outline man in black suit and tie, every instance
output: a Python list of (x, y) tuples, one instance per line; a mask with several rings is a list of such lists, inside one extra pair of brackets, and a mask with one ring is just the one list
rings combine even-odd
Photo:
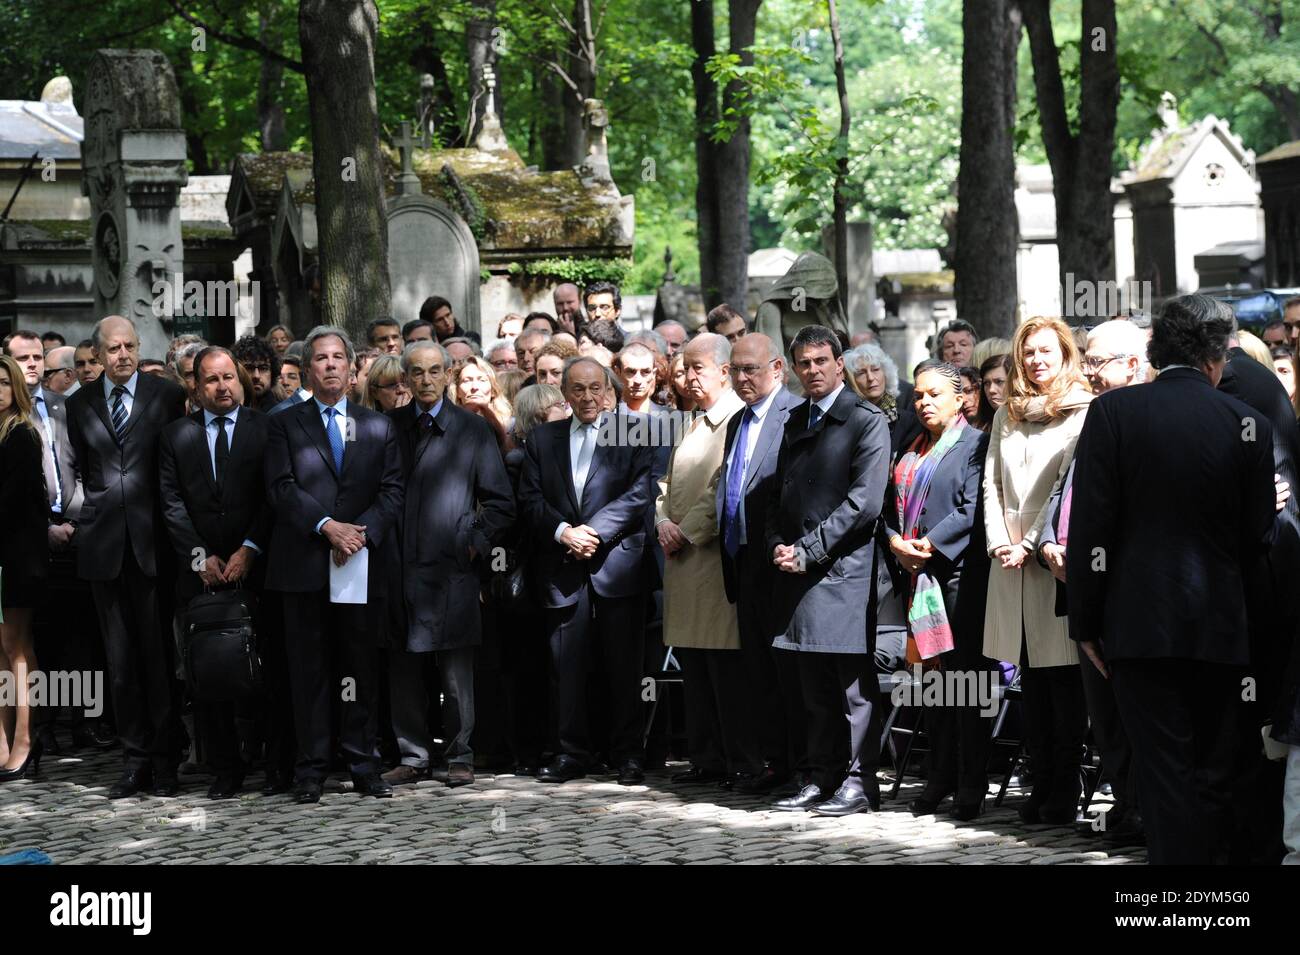
[[(385, 546), (397, 529), (403, 498), (400, 458), (393, 422), (385, 415), (351, 404), (347, 397), (355, 354), (346, 332), (334, 326), (316, 326), (305, 339), (303, 358), (312, 399), (271, 416), (267, 453), (267, 491), (276, 514), (267, 573), (267, 587), (283, 592), (286, 642), (299, 751), (294, 796), (299, 803), (318, 802), (330, 764), (330, 694), (342, 691), (343, 706), (340, 740), (358, 794), (391, 798), (392, 788), (380, 777), (377, 728), (379, 682), (378, 651), (372, 622), (381, 615), (386, 592)], [(342, 593), (344, 567), (355, 559), (368, 569), (358, 594)], [(344, 679), (342, 689), (331, 686), (330, 650), (342, 653)], [(331, 586), (331, 563), (338, 569), (339, 579)]]
[(1240, 742), (1239, 705), (1250, 660), (1246, 576), (1256, 564), (1275, 521), (1275, 498), (1272, 425), (1256, 410), (1218, 391), (1232, 325), (1210, 298), (1191, 294), (1167, 301), (1153, 322), (1148, 357), (1161, 374), (1154, 383), (1109, 391), (1092, 403), (1078, 443), (1069, 527), (1072, 558), (1066, 564), (1071, 631), (1093, 663), (1110, 678), (1131, 745), (1151, 863), (1206, 864), (1226, 861), (1233, 820), (1233, 759)]
[(845, 386), (841, 345), (835, 333), (825, 326), (806, 325), (794, 337), (790, 352), (808, 401), (789, 414), (777, 465), (777, 490), (771, 495), (766, 523), (767, 550), (777, 570), (772, 604), (778, 632), (773, 646), (797, 654), (808, 725), (808, 749), (812, 780), (798, 794), (773, 805), (787, 811), (810, 809), (824, 815), (839, 816), (879, 808), (879, 790), (875, 775), (880, 753), (881, 722), (878, 685), (873, 656), (876, 608), (872, 583), (875, 572), (874, 535), (888, 481), (890, 434), (884, 414)]
[(186, 391), (169, 380), (139, 373), (139, 339), (133, 322), (119, 315), (97, 321), (91, 334), (96, 354), (105, 369), (99, 380), (82, 388), (67, 402), (68, 430), (84, 492), (77, 537), (78, 574), (90, 581), (106, 649), (116, 723), (124, 751), (125, 773), (109, 792), (110, 798), (125, 798), (148, 788), (154, 795), (174, 795), (179, 789), (176, 772), (179, 756), (177, 689), (174, 677), (170, 612), (160, 607), (158, 554), (166, 548), (159, 495), (157, 454), (161, 430), (184, 414)]
[[(241, 407), (244, 398), (233, 355), (225, 347), (207, 346), (194, 357), (195, 396), (201, 410), (169, 424), (161, 436), (159, 462), (164, 517), (177, 560), (176, 605), (179, 610), (206, 589), (241, 586), (260, 591), (264, 570), (260, 559), (268, 545), (273, 516), (266, 498), (264, 467), (268, 419), (251, 407)], [(235, 704), (196, 703), (196, 718), (216, 777), (208, 792), (209, 798), (228, 798), (240, 791), (246, 768), (239, 756)]]
[(651, 499), (652, 448), (648, 442), (633, 445), (618, 439), (629, 432), (621, 415), (602, 416), (609, 387), (605, 369), (593, 359), (579, 357), (566, 362), (561, 387), (574, 414), (571, 419), (538, 425), (527, 445), (518, 500), (534, 546), (531, 567), (545, 615), (558, 687), (559, 756), (537, 774), (541, 781), (562, 782), (584, 776), (593, 757), (585, 683), (597, 640), (609, 688), (610, 744), (622, 784), (643, 782), (641, 713), (645, 600), (653, 572), (648, 565), (645, 514)]
[(772, 642), (777, 634), (769, 599), (777, 573), (764, 546), (767, 538), (766, 513), (769, 500), (776, 490), (776, 464), (787, 419), (804, 402), (783, 387), (785, 368), (780, 349), (766, 334), (750, 333), (734, 340), (730, 369), (733, 387), (747, 408), (729, 421), (723, 469), (716, 490), (724, 584), (728, 599), (736, 604), (742, 649), (754, 698), (747, 726), (769, 766), (760, 770), (753, 779), (737, 781), (733, 787), (745, 792), (768, 792), (791, 772), (805, 769), (806, 728), (795, 655), (773, 651)]
[[(514, 495), (496, 438), (487, 421), (443, 398), (451, 362), (443, 345), (420, 339), (406, 346), (402, 357), (403, 373), (412, 393), (412, 401), (390, 413), (397, 430), (405, 489), (401, 553), (408, 631), (390, 658), (390, 708), (399, 745), (410, 741), (428, 762), (427, 700), (419, 654), (435, 652), (448, 710), (455, 713), (452, 738), (446, 748), (448, 786), (463, 786), (474, 782), (471, 736), (475, 725), (474, 690), (474, 648), (482, 642), (479, 568), (491, 565), (491, 548), (503, 539), (515, 519)], [(419, 773), (407, 773), (397, 779), (414, 779)]]

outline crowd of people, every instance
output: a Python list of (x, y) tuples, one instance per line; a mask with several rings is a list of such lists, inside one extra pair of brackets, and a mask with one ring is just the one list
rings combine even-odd
[[(1300, 728), (1294, 575), (1300, 572), (1295, 366), (1300, 300), (1255, 340), (1223, 304), (1196, 294), (1168, 300), (1153, 318), (1117, 317), (1084, 330), (1047, 316), (1028, 319), (1007, 339), (984, 339), (964, 320), (947, 325), (908, 379), (873, 335), (806, 323), (783, 342), (756, 332), (744, 313), (720, 304), (694, 333), (675, 320), (627, 334), (616, 285), (559, 286), (550, 311), (502, 316), (487, 343), (462, 327), (447, 299), (431, 297), (412, 321), (371, 320), (362, 343), (337, 326), (315, 326), (300, 341), (283, 325), (223, 347), (182, 335), (162, 360), (143, 359), (134, 323), (109, 315), (77, 347), (24, 330), (8, 335), (0, 361), (1, 667), (23, 687), (39, 667), (107, 672), (111, 706), (100, 720), (18, 699), (0, 709), (0, 783), (34, 775), (65, 729), (74, 747), (121, 747), (125, 765), (109, 796), (177, 794), (182, 754), (211, 771), (210, 798), (235, 796), (258, 768), (264, 793), (315, 803), (332, 771), (347, 771), (358, 794), (379, 797), (430, 776), (462, 787), (484, 766), (558, 783), (606, 772), (625, 785), (643, 784), (664, 668), (680, 667), (689, 768), (670, 777), (673, 786), (717, 785), (760, 796), (773, 809), (836, 816), (880, 809), (879, 768), (890, 673), (937, 675), (944, 691), (924, 703), (925, 785), (907, 808), (969, 822), (986, 810), (994, 714), (958, 687), (991, 686), (1012, 715), (1029, 760), (1012, 765), (1031, 792), (1017, 810), (1024, 825), (1077, 825), (1086, 763), (1096, 754), (1113, 796), (1103, 838), (1147, 845), (1151, 862), (1300, 862)], [(178, 676), (176, 640), (197, 597), (233, 588), (250, 593), (265, 690), (243, 699), (193, 699)]]

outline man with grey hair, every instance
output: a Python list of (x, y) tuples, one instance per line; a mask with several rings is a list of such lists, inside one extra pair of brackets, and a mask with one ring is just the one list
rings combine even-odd
[(184, 414), (185, 390), (172, 381), (139, 373), (139, 338), (133, 321), (121, 316), (109, 316), (94, 324), (91, 340), (104, 371), (99, 381), (85, 387), (67, 401), (68, 433), (85, 493), (76, 535), (78, 576), (90, 581), (106, 652), (117, 728), (122, 742), (125, 765), (121, 779), (110, 789), (109, 798), (124, 798), (147, 790), (159, 795), (175, 795), (179, 788), (179, 707), (172, 660), (173, 641), (160, 624), (171, 616), (166, 595), (159, 595), (157, 542), (161, 536), (158, 449), (161, 430)]
[(305, 373), (313, 398), (271, 418), (266, 452), (267, 486), (276, 517), (269, 554), (266, 587), (283, 593), (286, 640), (299, 751), (293, 798), (300, 803), (318, 802), (331, 760), (331, 650), (342, 656), (341, 672), (351, 681), (343, 698), (340, 740), (358, 794), (389, 797), (393, 789), (380, 777), (377, 726), (379, 686), (378, 645), (383, 636), (374, 623), (385, 618), (385, 600), (401, 598), (388, 592), (389, 562), (397, 552), (394, 541), (403, 501), (400, 455), (393, 421), (383, 414), (354, 405), (347, 398), (356, 353), (342, 328), (319, 325), (308, 334), (304, 347)]
[(484, 351), (484, 355), (491, 366), (498, 375), (518, 369), (518, 363), (513, 343), (505, 339), (500, 339), (491, 343)]
[(458, 336), (448, 338), (440, 342), (451, 356), (453, 368), (457, 368), (464, 364), (471, 357), (481, 357), (482, 353), (477, 343), (465, 337)]
[(494, 433), (484, 419), (443, 398), (450, 369), (447, 348), (426, 341), (409, 344), (402, 356), (403, 373), (413, 396), (409, 403), (389, 413), (397, 433), (405, 492), (401, 525), (402, 582), (408, 628), (389, 652), (390, 713), (402, 763), (383, 777), (390, 783), (412, 783), (427, 775), (432, 741), (427, 720), (429, 698), (422, 676), (424, 654), (435, 653), (448, 715), (447, 785), (460, 786), (474, 782), (472, 740), (475, 721), (474, 684), (475, 648), (482, 642), (478, 580), (491, 572), (492, 547), (502, 544), (515, 519), (514, 495)]
[(684, 346), (689, 338), (689, 333), (685, 326), (673, 319), (668, 319), (655, 325), (653, 331), (659, 334), (665, 342), (667, 347), (666, 357), (671, 361)]
[(194, 370), (194, 361), (199, 352), (208, 347), (206, 341), (200, 340), (187, 342), (176, 350), (171, 366), (173, 371), (186, 390), (188, 397), (187, 408), (191, 411), (196, 410), (198, 406), (196, 395), (196, 380)]
[(75, 368), (75, 347), (66, 345), (53, 348), (45, 356), (46, 366), (44, 387), (56, 394), (61, 394), (66, 398), (75, 393), (80, 387)]
[(515, 339), (514, 346), (516, 354), (518, 370), (523, 371), (530, 375), (535, 375), (535, 361), (537, 351), (550, 340), (551, 336), (536, 329), (526, 329)]
[(732, 389), (729, 374), (731, 345), (723, 334), (704, 332), (682, 350), (686, 386), (699, 411), (670, 455), (667, 472), (659, 481), (655, 529), (665, 556), (663, 638), (681, 664), (686, 698), (687, 729), (692, 768), (677, 779), (687, 783), (734, 778), (750, 780), (762, 771), (762, 758), (752, 734), (739, 731), (747, 728), (748, 684), (734, 604), (728, 602), (719, 553), (716, 483), (724, 454), (728, 419), (744, 405)]

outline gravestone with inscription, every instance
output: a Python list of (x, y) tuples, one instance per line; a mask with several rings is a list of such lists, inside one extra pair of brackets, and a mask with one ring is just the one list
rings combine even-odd
[(160, 318), (156, 308), (158, 282), (176, 283), (184, 269), (179, 193), (187, 181), (185, 136), (181, 124), (178, 90), (169, 61), (155, 50), (99, 50), (92, 59), (88, 75), (82, 162), (82, 190), (90, 198), (94, 306), (96, 317), (119, 313), (134, 319), (140, 332), (142, 357), (162, 357), (171, 336), (169, 303)]

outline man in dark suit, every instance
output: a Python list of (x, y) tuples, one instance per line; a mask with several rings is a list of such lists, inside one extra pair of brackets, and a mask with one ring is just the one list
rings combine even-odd
[[(1293, 493), (1276, 517), (1266, 550), (1258, 556), (1257, 565), (1246, 577), (1252, 660), (1250, 675), (1257, 681), (1256, 692), (1242, 701), (1240, 761), (1236, 774), (1237, 837), (1232, 860), (1235, 864), (1276, 864), (1284, 850), (1280, 839), (1283, 765), (1265, 758), (1259, 748), (1260, 728), (1272, 719), (1300, 616), (1300, 591), (1293, 585), (1300, 568), (1300, 498)], [(1219, 311), (1234, 321), (1234, 333), (1219, 390), (1244, 402), (1269, 421), (1272, 427), (1274, 470), (1292, 489), (1300, 487), (1300, 430), (1291, 401), (1271, 368), (1254, 361), (1239, 347), (1235, 334), (1235, 317), (1227, 303), (1218, 302)]]
[(1256, 410), (1214, 389), (1223, 371), (1232, 322), (1205, 296), (1187, 294), (1167, 302), (1153, 322), (1148, 357), (1161, 374), (1155, 383), (1110, 391), (1092, 403), (1078, 443), (1069, 528), (1071, 552), (1085, 557), (1066, 562), (1071, 633), (1098, 668), (1109, 672), (1125, 729), (1131, 742), (1151, 863), (1205, 864), (1226, 861), (1232, 826), (1232, 778), (1234, 751), (1239, 745), (1239, 704), (1250, 659), (1246, 580), (1274, 524), (1275, 498), (1272, 425)]
[(610, 745), (623, 785), (643, 781), (641, 712), (645, 599), (652, 580), (646, 552), (646, 509), (650, 502), (653, 450), (649, 443), (620, 441), (629, 432), (623, 415), (602, 416), (609, 386), (604, 368), (591, 358), (573, 358), (565, 366), (561, 387), (574, 413), (572, 419), (538, 425), (528, 443), (519, 492), (519, 509), (533, 537), (531, 569), (545, 614), (558, 686), (559, 755), (537, 775), (541, 781), (562, 782), (584, 776), (594, 756), (586, 696), (586, 676), (598, 640), (609, 689)]
[(179, 789), (176, 772), (179, 756), (177, 689), (174, 679), (172, 634), (163, 622), (171, 617), (160, 605), (158, 552), (166, 547), (159, 500), (157, 453), (161, 430), (184, 413), (186, 391), (169, 380), (139, 373), (139, 339), (132, 321), (119, 315), (97, 321), (91, 334), (96, 354), (105, 369), (100, 379), (67, 400), (68, 431), (85, 494), (77, 530), (78, 575), (90, 581), (105, 645), (117, 727), (124, 748), (125, 772), (110, 791), (110, 798), (124, 798), (150, 788), (155, 795), (174, 795)]
[(729, 420), (723, 469), (717, 485), (717, 509), (724, 583), (728, 599), (736, 604), (741, 644), (754, 697), (746, 723), (768, 765), (752, 779), (737, 781), (733, 786), (743, 792), (768, 792), (792, 771), (803, 772), (805, 766), (806, 726), (795, 654), (775, 652), (771, 645), (777, 634), (769, 601), (777, 573), (766, 550), (768, 502), (777, 489), (776, 472), (778, 454), (788, 416), (804, 402), (783, 387), (785, 367), (779, 347), (766, 335), (751, 333), (735, 339), (730, 370), (734, 390), (748, 408)]
[(812, 779), (798, 794), (775, 804), (781, 810), (813, 809), (823, 815), (842, 815), (879, 808), (879, 791), (875, 776), (880, 750), (881, 721), (878, 684), (873, 658), (876, 608), (872, 580), (875, 573), (874, 536), (888, 480), (890, 436), (886, 417), (870, 402), (858, 399), (847, 386), (839, 337), (826, 326), (806, 325), (795, 335), (790, 352), (808, 401), (789, 413), (777, 466), (778, 491), (769, 498), (766, 549), (777, 569), (773, 611), (779, 630), (773, 646), (797, 654), (808, 725), (808, 748)]
[(417, 765), (406, 764), (410, 754), (403, 752), (404, 765), (417, 770), (420, 750), (426, 767), (430, 742), (427, 724), (428, 700), (422, 676), (421, 654), (435, 651), (448, 711), (456, 713), (446, 751), (448, 786), (461, 786), (474, 782), (471, 736), (475, 725), (474, 682), (474, 648), (482, 642), (479, 569), (491, 565), (493, 545), (499, 544), (515, 520), (514, 494), (496, 438), (487, 421), (443, 398), (451, 359), (443, 345), (419, 340), (405, 347), (402, 359), (403, 373), (414, 398), (390, 414), (397, 431), (405, 490), (402, 530), (402, 572), (408, 624), (403, 650), (390, 654), (390, 708), (397, 740), (414, 742)]
[[(305, 338), (303, 357), (313, 398), (271, 417), (267, 454), (268, 493), (276, 514), (267, 573), (267, 587), (283, 592), (286, 642), (299, 750), (294, 795), (298, 803), (318, 802), (330, 764), (331, 681), (330, 650), (337, 649), (343, 656), (342, 719), (340, 740), (358, 794), (390, 798), (393, 789), (378, 775), (377, 720), (379, 683), (378, 654), (372, 623), (382, 613), (386, 590), (385, 546), (398, 525), (403, 493), (395, 427), (387, 416), (351, 404), (346, 397), (356, 354), (345, 332), (335, 326), (317, 326)], [(351, 594), (343, 591), (347, 563), (356, 559), (367, 572)]]
[[(177, 560), (176, 605), (180, 610), (205, 590), (239, 585), (260, 592), (264, 574), (262, 556), (267, 550), (273, 516), (266, 498), (264, 464), (268, 426), (266, 417), (250, 407), (242, 407), (243, 394), (233, 355), (223, 347), (207, 346), (194, 357), (195, 396), (201, 410), (167, 425), (162, 434), (159, 453), (160, 481), (164, 518)], [(216, 777), (208, 792), (209, 798), (229, 798), (240, 790), (246, 769), (239, 753), (235, 704), (195, 703), (196, 721)]]

